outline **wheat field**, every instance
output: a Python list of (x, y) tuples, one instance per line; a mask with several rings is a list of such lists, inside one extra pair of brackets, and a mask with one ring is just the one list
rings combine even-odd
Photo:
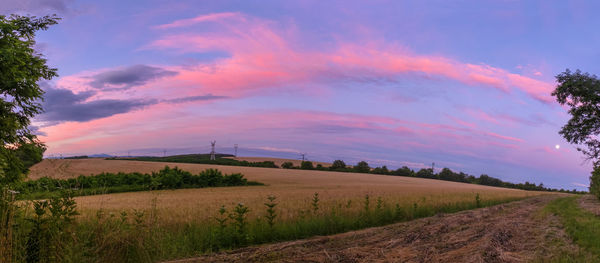
[(365, 196), (369, 194), (372, 206), (379, 197), (385, 205), (399, 205), (407, 207), (415, 204), (432, 206), (469, 201), (474, 201), (475, 195), (479, 194), (482, 200), (492, 200), (527, 197), (546, 193), (493, 187), (428, 179), (368, 174), (264, 168), (194, 164), (148, 162), (119, 160), (89, 159), (68, 160), (64, 159), (47, 159), (32, 167), (29, 178), (35, 179), (45, 176), (60, 178), (66, 178), (108, 172), (149, 172), (156, 171), (167, 165), (196, 173), (209, 168), (215, 168), (227, 173), (243, 173), (248, 180), (262, 182), (266, 186), (231, 187), (170, 190), (123, 193), (78, 197), (76, 199), (82, 217), (92, 217), (100, 209), (109, 214), (116, 214), (122, 211), (145, 210), (154, 209), (164, 223), (177, 223), (210, 220), (222, 204), (229, 208), (241, 202), (250, 208), (249, 216), (254, 218), (262, 216), (267, 196), (272, 195), (277, 197), (280, 220), (290, 220), (300, 215), (303, 210), (311, 210), (311, 200), (315, 192), (319, 194), (319, 202), (322, 212), (334, 207), (343, 207), (348, 210), (361, 210), (364, 202)]

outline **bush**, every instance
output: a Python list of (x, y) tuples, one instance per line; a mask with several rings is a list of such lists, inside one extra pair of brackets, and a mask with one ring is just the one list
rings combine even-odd
[(291, 162), (286, 162), (282, 163), (281, 167), (286, 169), (290, 169), (294, 168), (293, 163)]
[(346, 169), (346, 165), (344, 161), (340, 160), (335, 160), (330, 167), (331, 170), (341, 170)]
[(364, 173), (369, 173), (371, 169), (368, 164), (368, 163), (364, 161), (360, 161), (355, 167), (354, 165), (354, 170), (355, 172)]
[(303, 161), (301, 164), (301, 169), (310, 170), (314, 169), (313, 164), (312, 162), (308, 161)]
[(202, 171), (199, 175), (194, 175), (177, 167), (173, 168), (167, 167), (157, 172), (151, 174), (131, 173), (103, 173), (91, 176), (80, 176), (76, 178), (66, 179), (55, 179), (46, 177), (30, 181), (22, 182), (15, 186), (15, 190), (24, 194), (17, 196), (20, 198), (45, 198), (54, 196), (63, 189), (68, 189), (72, 190), (75, 196), (124, 192), (169, 189), (213, 187), (228, 186), (259, 185), (263, 184), (256, 182), (248, 182), (242, 174), (238, 173), (227, 175), (223, 175), (218, 169), (209, 169)]
[(593, 194), (600, 199), (600, 166), (596, 166), (592, 172), (591, 175), (590, 179), (590, 183), (589, 190), (591, 194)]

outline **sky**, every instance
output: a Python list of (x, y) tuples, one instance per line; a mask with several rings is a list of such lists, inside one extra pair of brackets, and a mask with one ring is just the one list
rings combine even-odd
[(211, 140), (217, 140), (217, 152), (233, 154), (234, 144), (239, 144), (239, 155), (297, 158), (304, 152), (309, 160), (322, 161), (345, 160), (350, 164), (364, 159), (373, 166), (424, 168), (435, 164), (436, 170), (445, 167), (475, 175), (485, 174), (513, 182), (534, 182), (557, 188), (586, 190), (592, 165), (557, 133), (569, 118), (566, 108), (560, 106), (550, 94), (556, 85), (554, 76), (568, 68), (593, 73), (600, 72), (600, 35), (596, 33), (600, 20), (594, 11), (600, 8), (598, 1), (190, 1), (157, 1), (3, 0), (0, 14), (59, 15), (62, 19), (59, 24), (37, 35), (37, 50), (47, 58), (49, 65), (58, 69), (59, 77), (39, 83), (45, 91), (44, 112), (32, 122), (40, 138), (48, 147), (46, 156), (97, 154), (126, 155), (153, 155), (208, 152)]

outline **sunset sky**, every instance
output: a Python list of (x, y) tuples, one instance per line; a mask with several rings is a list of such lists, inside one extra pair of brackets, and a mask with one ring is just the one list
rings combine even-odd
[(41, 84), (45, 92), (44, 113), (34, 120), (41, 140), (49, 146), (45, 156), (96, 154), (131, 155), (162, 155), (165, 148), (169, 154), (209, 152), (209, 141), (217, 140), (217, 152), (232, 153), (234, 144), (239, 144), (239, 155), (299, 158), (299, 152), (316, 161), (346, 160), (350, 164), (364, 159), (372, 165), (405, 166), (417, 169), (434, 165), (475, 175), (486, 174), (513, 182), (541, 182), (550, 187), (586, 190), (591, 164), (557, 133), (570, 116), (550, 95), (555, 85), (554, 76), (568, 68), (594, 73), (600, 72), (599, 1), (593, 1), (415, 1), (155, 1), (3, 0), (0, 12), (39, 15), (56, 13), (64, 20), (37, 36), (38, 48), (61, 76)]

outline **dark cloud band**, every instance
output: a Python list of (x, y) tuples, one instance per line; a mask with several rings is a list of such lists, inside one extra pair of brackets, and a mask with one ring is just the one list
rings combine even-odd
[(161, 68), (144, 65), (136, 65), (117, 70), (113, 70), (100, 73), (91, 77), (93, 79), (90, 83), (91, 87), (102, 90), (111, 90), (128, 89), (132, 87), (144, 85), (149, 81), (165, 77), (177, 75), (177, 72), (166, 70)]
[(43, 106), (45, 112), (39, 116), (39, 120), (54, 124), (66, 121), (71, 121), (84, 122), (96, 119), (108, 117), (118, 114), (125, 113), (159, 103), (166, 103), (175, 104), (192, 102), (197, 101), (207, 101), (228, 98), (224, 96), (215, 96), (211, 94), (162, 100), (151, 99), (147, 100), (134, 99), (128, 100), (102, 99), (100, 100), (86, 101), (97, 93), (93, 91), (87, 91), (75, 94), (72, 90), (49, 87), (47, 84), (43, 84), (45, 91)]

